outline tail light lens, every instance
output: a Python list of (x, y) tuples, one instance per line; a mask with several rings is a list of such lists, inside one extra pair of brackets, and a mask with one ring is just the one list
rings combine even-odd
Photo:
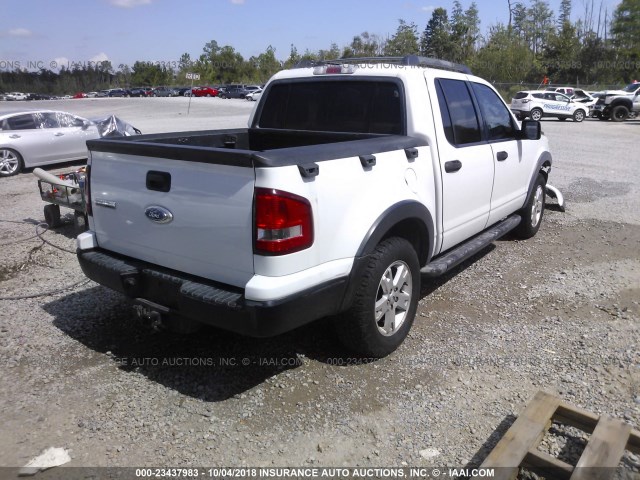
[(283, 255), (299, 251), (310, 247), (314, 240), (312, 208), (308, 200), (304, 198), (290, 193), (272, 189), (257, 188), (255, 192), (255, 253), (265, 255)]

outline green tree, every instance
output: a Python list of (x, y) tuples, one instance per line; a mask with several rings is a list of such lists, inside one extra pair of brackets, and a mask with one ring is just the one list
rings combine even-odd
[(419, 52), (417, 26), (413, 23), (406, 23), (404, 20), (400, 19), (398, 28), (392, 38), (386, 43), (384, 54), (390, 56), (395, 56), (414, 55)]
[(613, 36), (613, 44), (617, 51), (618, 55), (617, 59), (624, 80), (627, 82), (638, 77), (640, 70), (640, 0), (622, 0), (614, 12), (611, 28), (611, 32)]
[(458, 0), (455, 0), (450, 23), (450, 27), (449, 48), (448, 59), (457, 62), (467, 62), (475, 52), (476, 45), (480, 37), (480, 27), (479, 12), (474, 1), (467, 10), (463, 11), (462, 6)]
[(512, 33), (510, 28), (502, 24), (491, 27), (486, 43), (470, 61), (469, 65), (475, 74), (494, 82), (517, 83), (524, 81), (538, 82), (542, 77), (542, 69), (537, 65), (533, 53), (525, 41)]
[(254, 79), (259, 83), (264, 83), (272, 76), (282, 68), (280, 63), (275, 56), (275, 50), (270, 44), (264, 53), (260, 54), (255, 61), (254, 66), (257, 70), (257, 77), (251, 74), (249, 75)]
[(553, 83), (578, 83), (580, 76), (583, 72), (582, 65), (579, 59), (581, 47), (576, 28), (566, 21), (561, 30), (556, 33), (552, 33), (549, 37), (548, 42), (543, 51), (541, 63), (545, 69), (546, 74)]
[(342, 57), (346, 58), (353, 57), (375, 57), (383, 54), (385, 49), (386, 43), (378, 36), (366, 31), (357, 36), (354, 36), (350, 45), (343, 48)]
[(449, 60), (455, 55), (448, 15), (446, 9), (439, 7), (432, 12), (432, 15), (422, 35), (420, 45), (420, 53), (425, 56)]
[(560, 10), (558, 17), (558, 26), (561, 30), (566, 24), (571, 24), (571, 18), (572, 4), (571, 0), (561, 0), (560, 6), (559, 10)]
[(554, 30), (554, 17), (553, 12), (550, 8), (547, 0), (533, 0), (531, 7), (527, 11), (527, 15), (529, 19), (529, 24), (531, 29), (530, 44), (534, 54), (540, 53), (546, 45), (550, 36)]
[(300, 62), (301, 58), (301, 57), (298, 52), (296, 47), (292, 44), (291, 43), (290, 50), (290, 54), (288, 58), (284, 63), (283, 68), (287, 69), (293, 67)]

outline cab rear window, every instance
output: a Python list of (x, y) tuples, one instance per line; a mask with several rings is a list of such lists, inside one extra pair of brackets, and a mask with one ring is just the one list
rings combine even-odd
[(369, 81), (347, 80), (335, 80), (333, 81), (308, 81), (274, 84), (270, 87), (265, 104), (263, 105), (258, 126), (265, 128), (317, 131), (329, 131), (382, 134), (405, 134), (404, 109), (404, 102), (400, 83), (395, 81), (379, 80)]

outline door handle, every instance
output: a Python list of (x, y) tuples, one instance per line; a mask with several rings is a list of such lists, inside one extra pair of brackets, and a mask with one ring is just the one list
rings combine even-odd
[(497, 160), (499, 161), (503, 161), (507, 159), (508, 157), (508, 153), (505, 151), (501, 151), (497, 153)]
[(57, 137), (64, 136), (64, 133), (59, 132), (54, 135)]
[(10, 135), (9, 138), (14, 139), (22, 138), (21, 137), (21, 136), (17, 134), (12, 134), (14, 135)]
[(455, 161), (449, 161), (445, 163), (445, 172), (450, 173), (456, 172), (462, 168), (462, 164), (463, 163), (458, 160), (453, 160)]

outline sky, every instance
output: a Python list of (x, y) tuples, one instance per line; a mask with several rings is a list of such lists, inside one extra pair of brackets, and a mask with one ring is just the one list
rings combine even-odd
[[(271, 44), (278, 60), (287, 60), (291, 44), (295, 45), (299, 53), (328, 49), (333, 42), (341, 48), (350, 43), (353, 37), (365, 31), (387, 38), (396, 31), (399, 19), (416, 23), (420, 34), (424, 29), (435, 7), (442, 7), (451, 12), (453, 0), (232, 0), (0, 0), (0, 70), (23, 68), (29, 70), (50, 69), (56, 71), (63, 65), (80, 64), (110, 60), (115, 69), (121, 64), (133, 65), (136, 60), (156, 62), (175, 67), (183, 53), (189, 53), (193, 61), (199, 57), (206, 42), (216, 40), (220, 46), (231, 45), (246, 59), (264, 52)], [(481, 20), (481, 30), (484, 34), (490, 25), (508, 22), (507, 0), (476, 0)], [(593, 0), (573, 0), (573, 18), (584, 12), (584, 4)], [(619, 0), (594, 0), (596, 8), (602, 3), (612, 13)], [(549, 0), (550, 8), (557, 13), (560, 0)], [(464, 10), (468, 8), (472, 0), (460, 0)]]

